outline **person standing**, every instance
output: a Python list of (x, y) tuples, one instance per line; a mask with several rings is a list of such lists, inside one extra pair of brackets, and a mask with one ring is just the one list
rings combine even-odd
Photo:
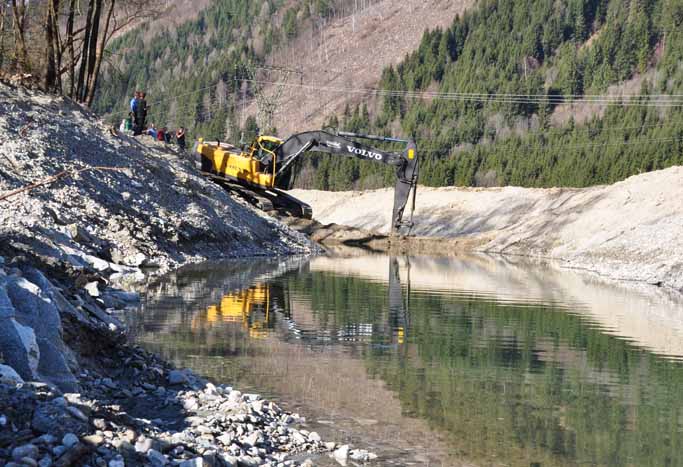
[(130, 102), (130, 115), (132, 115), (132, 124), (133, 134), (136, 136), (141, 134), (143, 126), (138, 120), (138, 112), (140, 96), (140, 92), (135, 90), (133, 97)]
[(176, 132), (176, 141), (179, 148), (181, 152), (185, 152), (186, 145), (185, 136), (185, 131), (184, 127), (180, 127)]
[(135, 111), (134, 111), (136, 123), (135, 121), (136, 129), (135, 134), (137, 135), (142, 134), (147, 114), (147, 103), (145, 98), (146, 94), (143, 92), (138, 92), (138, 99)]

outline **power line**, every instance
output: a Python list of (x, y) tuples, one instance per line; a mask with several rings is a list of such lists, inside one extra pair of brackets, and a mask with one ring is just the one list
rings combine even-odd
[(537, 95), (470, 93), (415, 91), (407, 91), (370, 88), (357, 88), (322, 86), (318, 85), (276, 82), (260, 80), (238, 79), (238, 81), (251, 82), (258, 84), (300, 88), (310, 90), (322, 91), (332, 93), (355, 94), (388, 97), (403, 97), (430, 100), (467, 101), (490, 103), (529, 104), (576, 104), (603, 105), (615, 104), (623, 106), (662, 107), (683, 107), (683, 95), (582, 95), (567, 96)]

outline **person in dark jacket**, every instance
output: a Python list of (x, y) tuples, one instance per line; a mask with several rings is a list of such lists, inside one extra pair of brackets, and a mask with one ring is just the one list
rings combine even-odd
[(148, 108), (146, 100), (146, 95), (144, 92), (140, 92), (135, 112), (137, 131), (134, 133), (138, 135), (141, 134), (145, 126), (145, 122), (147, 114)]
[(186, 148), (185, 133), (185, 129), (181, 126), (176, 132), (176, 141), (179, 148), (181, 152), (184, 152)]
[(138, 112), (140, 97), (140, 92), (135, 90), (134, 96), (130, 102), (130, 114), (132, 117), (132, 127), (134, 136), (142, 134), (143, 127), (141, 123), (139, 122), (138, 117)]

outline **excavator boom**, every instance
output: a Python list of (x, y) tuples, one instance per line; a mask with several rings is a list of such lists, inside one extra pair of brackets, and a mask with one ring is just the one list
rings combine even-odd
[[(412, 190), (413, 194), (413, 211), (419, 172), (419, 161), (415, 142), (377, 136), (351, 133), (339, 133), (335, 134), (324, 131), (312, 131), (293, 135), (287, 139), (276, 150), (280, 168), (278, 175), (288, 169), (294, 161), (305, 152), (313, 151), (326, 153), (386, 164), (396, 167), (397, 180), (395, 185), (394, 204), (392, 214), (392, 233), (399, 233), (404, 227), (409, 231), (412, 227), (412, 218), (408, 221), (403, 221), (403, 215)], [(403, 153), (390, 152), (374, 148), (356, 141), (350, 138), (358, 138), (379, 141), (408, 143)]]

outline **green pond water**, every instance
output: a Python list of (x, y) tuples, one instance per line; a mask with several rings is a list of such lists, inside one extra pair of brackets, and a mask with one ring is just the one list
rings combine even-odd
[(655, 288), (634, 289), (548, 266), (481, 257), (463, 259), (361, 255), (307, 259), (259, 260), (195, 266), (168, 276), (147, 290), (142, 308), (129, 317), (135, 340), (183, 367), (190, 367), (213, 380), (264, 395), (305, 416), (309, 426), (329, 439), (375, 450), (381, 457), (375, 465), (496, 466), (683, 466), (683, 307), (677, 296)]

